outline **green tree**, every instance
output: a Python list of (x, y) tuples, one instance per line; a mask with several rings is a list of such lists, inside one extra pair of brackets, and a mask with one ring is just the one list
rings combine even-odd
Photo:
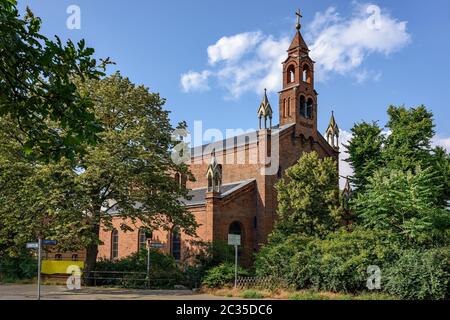
[(354, 193), (363, 192), (367, 183), (367, 179), (382, 165), (383, 161), (382, 156), (383, 144), (385, 140), (381, 129), (376, 122), (371, 123), (364, 122), (355, 124), (351, 130), (352, 134), (352, 138), (347, 146), (349, 156), (347, 160), (353, 169), (354, 173), (350, 180), (354, 187)]
[(286, 235), (294, 233), (322, 237), (332, 230), (338, 225), (341, 215), (339, 204), (338, 171), (335, 161), (331, 158), (319, 159), (317, 152), (304, 153), (296, 164), (286, 170), (286, 176), (276, 185), (278, 200), (278, 219), (275, 227), (277, 232)]
[(366, 192), (357, 196), (353, 202), (355, 210), (363, 225), (368, 229), (383, 230), (396, 234), (402, 243), (410, 246), (421, 245), (438, 246), (449, 242), (450, 230), (450, 211), (436, 205), (436, 197), (440, 194), (443, 187), (439, 177), (433, 172), (433, 168), (422, 170), (418, 167), (415, 172), (407, 171), (383, 169), (376, 172), (369, 180)]
[[(0, 0), (0, 117), (10, 116), (10, 121), (14, 121), (22, 134), (17, 134), (16, 138), (20, 143), (24, 151), (44, 160), (59, 159), (62, 155), (72, 158), (80, 149), (83, 142), (94, 143), (97, 139), (96, 134), (101, 129), (93, 114), (90, 110), (92, 103), (85, 95), (80, 94), (73, 80), (76, 76), (81, 79), (95, 79), (103, 75), (105, 65), (109, 63), (109, 59), (99, 62), (92, 58), (94, 50), (86, 47), (84, 39), (75, 44), (70, 40), (64, 45), (57, 36), (54, 42), (40, 34), (41, 20), (34, 16), (28, 7), (25, 17), (21, 18), (17, 9), (15, 0)], [(55, 125), (49, 126), (50, 120)]]
[[(176, 182), (172, 175), (177, 172), (190, 176), (186, 164), (176, 164), (171, 157), (173, 128), (170, 123), (167, 111), (163, 110), (164, 99), (142, 86), (137, 86), (117, 73), (101, 80), (88, 80), (77, 85), (82, 93), (94, 101), (93, 112), (103, 125), (99, 137), (102, 143), (82, 146), (86, 149), (84, 156), (71, 161), (43, 165), (23, 161), (24, 155), (13, 148), (5, 155), (12, 158), (4, 167), (11, 172), (15, 171), (13, 163), (17, 157), (15, 166), (24, 166), (28, 171), (16, 170), (17, 174), (23, 173), (24, 176), (4, 175), (4, 181), (11, 179), (2, 191), (2, 202), (10, 204), (8, 208), (1, 208), (2, 222), (8, 225), (9, 235), (16, 235), (16, 243), (35, 236), (36, 232), (59, 235), (63, 240), (76, 239), (87, 249), (86, 269), (91, 270), (95, 264), (101, 226), (111, 227), (112, 215), (129, 220), (132, 225), (122, 224), (121, 229), (129, 230), (137, 219), (142, 221), (147, 229), (168, 228), (175, 224), (188, 234), (195, 234), (196, 224), (193, 215), (189, 213), (178, 199), (187, 196), (187, 189)], [(24, 222), (37, 221), (33, 223), (37, 228), (34, 233), (22, 231), (29, 230), (29, 226), (12, 223), (20, 220), (16, 216), (23, 216)], [(40, 224), (49, 214), (55, 219), (55, 223)], [(2, 138), (7, 139), (9, 133), (4, 133)], [(7, 143), (14, 145), (14, 141), (10, 138)], [(32, 203), (40, 199), (39, 206)]]
[(434, 134), (433, 114), (422, 105), (416, 108), (410, 108), (390, 106), (387, 111), (389, 120), (386, 126), (390, 132), (386, 140), (386, 146), (383, 155), (386, 163), (390, 168), (404, 170), (402, 171), (413, 170), (419, 165), (424, 169), (431, 165), (431, 140)]

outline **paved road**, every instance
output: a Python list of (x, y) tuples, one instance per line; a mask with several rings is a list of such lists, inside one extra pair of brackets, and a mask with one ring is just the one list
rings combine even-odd
[[(210, 300), (229, 299), (231, 298), (220, 297), (207, 294), (199, 294), (189, 290), (149, 290), (127, 289), (114, 288), (88, 287), (73, 291), (69, 290), (65, 286), (43, 285), (41, 288), (41, 299), (50, 300), (188, 300)], [(32, 300), (36, 299), (37, 286), (34, 284), (0, 284), (0, 300)]]

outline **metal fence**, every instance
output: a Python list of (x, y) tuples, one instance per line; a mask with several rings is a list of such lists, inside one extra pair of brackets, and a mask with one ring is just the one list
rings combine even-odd
[(146, 272), (135, 272), (113, 271), (91, 271), (87, 273), (83, 273), (82, 278), (82, 282), (86, 285), (131, 288), (142, 288), (173, 289), (175, 285), (178, 285), (180, 279), (164, 277), (152, 277), (148, 278)]
[(286, 282), (281, 279), (274, 277), (266, 276), (268, 277), (237, 277), (237, 288), (242, 289), (258, 289), (262, 290), (267, 289), (265, 290), (286, 289), (290, 287)]

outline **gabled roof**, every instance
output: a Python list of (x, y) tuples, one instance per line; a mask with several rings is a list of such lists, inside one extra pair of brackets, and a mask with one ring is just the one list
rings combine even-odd
[[(183, 199), (179, 200), (187, 206), (191, 206), (204, 205), (206, 202), (206, 197), (207, 187), (202, 187), (204, 188), (199, 188), (190, 190), (188, 195), (191, 196), (191, 200)], [(224, 198), (229, 195), (242, 188), (255, 181), (255, 178), (246, 180), (224, 184), (221, 187), (220, 191), (219, 198)]]
[(301, 34), (298, 30), (294, 36), (294, 37), (288, 50), (288, 51), (299, 48), (299, 47), (304, 50), (309, 51), (308, 47)]
[(273, 112), (269, 101), (267, 96), (267, 92), (265, 88), (264, 91), (264, 95), (261, 103), (257, 113), (258, 117), (268, 117), (266, 116), (272, 117)]
[[(199, 156), (203, 154), (206, 148), (209, 148), (209, 150), (215, 150), (216, 152), (238, 147), (248, 144), (257, 143), (258, 131), (252, 131), (247, 133), (246, 133), (229, 138), (223, 140), (217, 141), (199, 146), (194, 147), (190, 148), (191, 156)], [(272, 135), (280, 133), (295, 125), (295, 123), (290, 123), (281, 126), (279, 125), (273, 126), (271, 129), (271, 133)]]

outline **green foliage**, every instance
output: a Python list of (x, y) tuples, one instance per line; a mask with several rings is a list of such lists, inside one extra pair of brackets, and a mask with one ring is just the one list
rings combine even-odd
[(22, 251), (19, 255), (13, 257), (4, 255), (0, 256), (0, 282), (16, 281), (22, 279), (30, 279), (35, 277), (37, 273), (37, 259)]
[[(83, 246), (87, 248), (87, 268), (91, 270), (96, 260), (96, 249), (99, 242), (100, 225), (111, 228), (112, 210), (116, 211), (114, 216), (126, 219), (132, 223), (140, 219), (149, 230), (169, 227), (175, 224), (188, 234), (195, 234), (196, 224), (194, 216), (180, 203), (179, 199), (187, 196), (187, 190), (173, 179), (172, 172), (178, 172), (189, 175), (186, 164), (177, 164), (172, 160), (171, 153), (174, 143), (171, 136), (174, 131), (167, 112), (163, 109), (164, 101), (158, 94), (149, 92), (147, 88), (135, 85), (117, 73), (101, 80), (76, 81), (78, 91), (95, 102), (92, 108), (96, 118), (102, 123), (102, 132), (98, 134), (101, 142), (94, 145), (84, 145), (85, 154), (70, 161), (63, 158), (59, 162), (46, 164), (31, 162), (19, 152), (20, 146), (11, 135), (15, 132), (11, 126), (0, 126), (0, 182), (2, 186), (0, 216), (0, 250), (14, 251), (22, 247), (25, 242), (36, 239), (38, 235), (54, 237), (64, 245), (72, 247)], [(131, 227), (123, 223), (120, 228), (128, 231)]]
[(92, 57), (94, 50), (85, 46), (85, 40), (80, 40), (76, 45), (70, 40), (64, 45), (57, 36), (54, 42), (40, 34), (41, 22), (28, 7), (25, 17), (21, 18), (16, 7), (16, 1), (8, 1), (2, 0), (0, 6), (0, 117), (8, 119), (16, 130), (14, 137), (20, 144), (24, 153), (42, 160), (58, 159), (62, 156), (73, 158), (76, 153), (82, 150), (81, 145), (86, 142), (92, 143), (97, 141), (96, 134), (102, 129), (91, 111), (92, 101), (78, 91), (73, 78), (86, 79), (97, 79), (103, 75), (106, 64), (110, 63), (108, 59), (98, 62)]
[(96, 285), (120, 285), (126, 287), (147, 287), (149, 282), (152, 287), (173, 288), (173, 284), (180, 284), (183, 280), (183, 276), (172, 256), (164, 254), (157, 250), (150, 250), (150, 257), (151, 264), (150, 273), (150, 282), (145, 281), (147, 269), (147, 250), (143, 249), (127, 257), (117, 260), (102, 260), (96, 263), (96, 276), (106, 278), (116, 278), (120, 276), (120, 272), (124, 272), (124, 279), (120, 278), (119, 284), (117, 279), (100, 279), (96, 280)]
[(416, 108), (410, 108), (390, 106), (387, 111), (389, 120), (386, 126), (391, 132), (386, 141), (386, 146), (383, 155), (386, 163), (390, 168), (404, 170), (413, 170), (419, 165), (423, 168), (427, 168), (430, 164), (431, 140), (434, 134), (433, 114), (422, 105)]
[[(203, 280), (203, 285), (210, 288), (218, 288), (223, 287), (227, 285), (231, 285), (233, 283), (235, 275), (235, 268), (234, 264), (228, 263), (223, 263), (219, 265), (210, 269), (206, 273), (206, 275)], [(246, 277), (250, 275), (246, 270), (241, 267), (238, 267), (238, 277)]]
[(233, 247), (228, 245), (226, 241), (221, 241), (207, 242), (199, 241), (194, 244), (200, 249), (191, 257), (187, 257), (187, 263), (183, 268), (185, 279), (185, 284), (192, 288), (197, 288), (201, 285), (208, 270), (219, 265), (224, 262), (229, 263), (234, 263), (235, 256)]
[(395, 257), (389, 234), (356, 229), (352, 232), (341, 230), (329, 234), (325, 239), (315, 238), (306, 238), (300, 235), (293, 235), (284, 241), (276, 243), (272, 242), (258, 253), (256, 262), (257, 274), (261, 276), (274, 274), (300, 289), (309, 288), (337, 292), (357, 292), (365, 289), (367, 276), (367, 267), (371, 265), (377, 265), (381, 267), (392, 261)]
[(389, 118), (386, 128), (389, 133), (385, 139), (382, 134), (381, 129), (376, 123), (369, 124), (365, 122), (356, 125), (351, 129), (353, 136), (348, 145), (349, 156), (348, 161), (354, 170), (354, 174), (351, 178), (356, 193), (364, 193), (367, 188), (370, 179), (380, 167), (404, 172), (410, 171), (414, 173), (417, 168), (430, 169), (438, 180), (433, 182), (440, 187), (433, 201), (433, 205), (444, 208), (450, 198), (450, 155), (441, 147), (432, 148), (431, 144), (434, 132), (433, 114), (423, 106), (412, 108), (390, 106), (387, 111)]
[(351, 130), (352, 136), (351, 142), (346, 146), (349, 156), (345, 161), (349, 162), (354, 171), (354, 175), (351, 178), (355, 193), (363, 192), (368, 178), (382, 165), (382, 147), (385, 140), (381, 129), (376, 122), (371, 123), (364, 122), (355, 124)]
[(389, 231), (396, 234), (401, 240), (410, 245), (429, 245), (434, 246), (448, 243), (450, 231), (450, 215), (448, 210), (441, 208), (436, 205), (438, 195), (441, 194), (442, 186), (439, 181), (441, 177), (437, 177), (432, 168), (424, 170), (417, 168), (416, 173), (393, 170), (379, 170), (369, 180), (366, 192), (357, 196), (353, 203), (357, 214), (366, 228)]
[(387, 292), (398, 296), (404, 299), (442, 299), (450, 297), (450, 247), (430, 250), (414, 249), (405, 250), (400, 253), (400, 258), (392, 264), (387, 269), (382, 275), (383, 286)]
[(244, 290), (246, 291), (242, 292), (241, 297), (245, 299), (261, 299), (265, 298), (264, 294), (261, 293), (261, 292), (253, 290)]
[(285, 235), (300, 233), (311, 236), (317, 236), (322, 237), (332, 230), (336, 228), (341, 218), (341, 213), (339, 205), (338, 173), (336, 169), (336, 164), (332, 158), (319, 159), (317, 152), (304, 153), (296, 164), (286, 170), (286, 177), (279, 181), (276, 187), (278, 198), (278, 218), (276, 226), (277, 231)]

